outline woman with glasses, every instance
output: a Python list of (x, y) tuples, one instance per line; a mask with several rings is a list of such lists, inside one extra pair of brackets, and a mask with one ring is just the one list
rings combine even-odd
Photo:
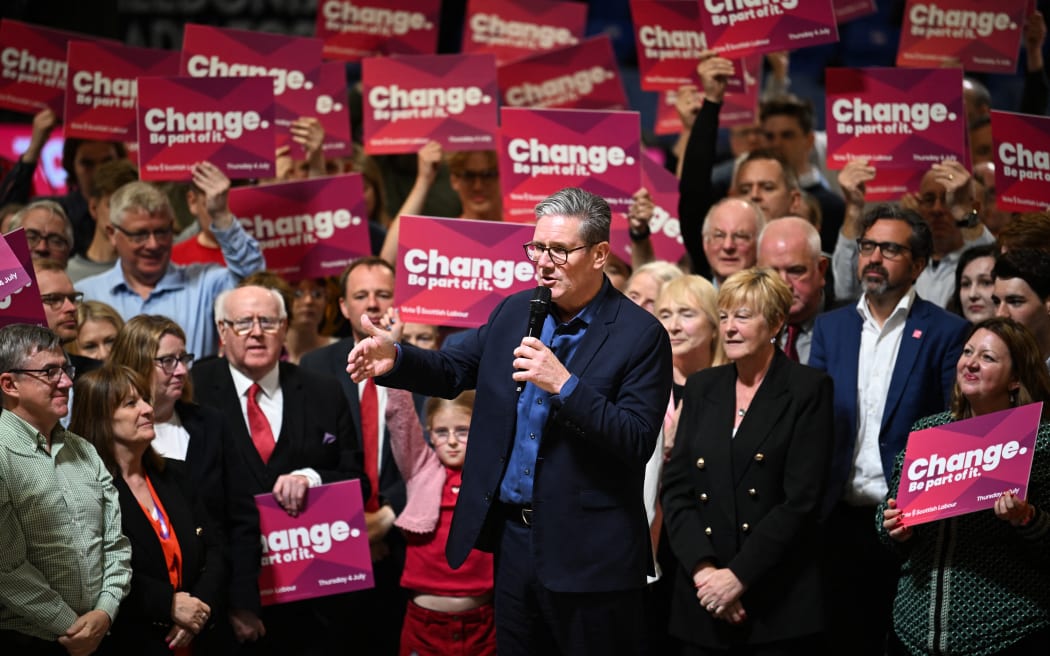
[(129, 367), (149, 382), (156, 436), (152, 448), (164, 457), (186, 462), (187, 470), (208, 510), (218, 523), (224, 515), (222, 475), (222, 416), (213, 409), (193, 403), (189, 371), (195, 356), (186, 352), (186, 339), (182, 328), (169, 318), (158, 315), (138, 315), (127, 322), (118, 334), (110, 356), (110, 363)]
[(464, 392), (454, 399), (429, 398), (425, 406), (430, 446), (424, 438), (414, 408), (412, 394), (402, 390), (389, 389), (386, 415), (394, 458), (406, 482), (407, 504), (395, 523), (405, 534), (407, 547), (401, 585), (411, 592), (400, 641), (400, 654), (450, 654), (463, 653), (481, 656), (495, 655), (495, 628), (493, 608), (493, 555), (474, 550), (460, 568), (453, 570), (446, 564), (445, 547), (460, 486), (475, 396), (473, 391)]
[(207, 512), (178, 463), (165, 460), (150, 447), (155, 435), (150, 386), (146, 379), (127, 367), (110, 365), (81, 376), (75, 383), (76, 401), (70, 427), (93, 444), (112, 475), (121, 506), (121, 526), (132, 547), (131, 586), (107, 638), (102, 641), (98, 654), (176, 655), (184, 656), (214, 653), (207, 645), (213, 616), (222, 617), (217, 608), (224, 584), (223, 551)]

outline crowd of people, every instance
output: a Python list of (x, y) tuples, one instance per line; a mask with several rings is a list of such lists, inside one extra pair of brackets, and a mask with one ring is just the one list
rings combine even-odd
[[(71, 191), (58, 199), (31, 199), (28, 184), (56, 118), (48, 109), (35, 116), (30, 146), (0, 187), (5, 232), (23, 229), (48, 327), (12, 324), (0, 330), (0, 652), (37, 654), (591, 654), (972, 654), (982, 656), (1044, 654), (1050, 639), (1050, 420), (1040, 424), (1027, 496), (1004, 492), (988, 510), (911, 527), (895, 503), (910, 432), (1050, 399), (1050, 216), (999, 212), (984, 134), (991, 102), (973, 79), (965, 86), (974, 167), (947, 160), (930, 165), (918, 188), (895, 203), (867, 203), (864, 188), (878, 174), (872, 163), (856, 159), (837, 174), (824, 170), (812, 106), (778, 84), (766, 90), (755, 125), (732, 128), (733, 159), (718, 162), (715, 143), (732, 61), (705, 52), (698, 65), (699, 87), (680, 90), (679, 213), (685, 254), (679, 262), (655, 260), (649, 223), (655, 208), (647, 189), (637, 191), (628, 216), (631, 257), (618, 258), (609, 244), (613, 215), (604, 199), (577, 188), (557, 190), (537, 205), (534, 234), (524, 249), (550, 299), (535, 333), (521, 338), (536, 301), (529, 291), (507, 297), (480, 328), (460, 331), (400, 321), (394, 296), (400, 216), (423, 213), (487, 221), (502, 219), (498, 158), (491, 150), (444, 153), (436, 141), (420, 149), (403, 198), (391, 205), (383, 178), (400, 166), (363, 155), (325, 162), (319, 122), (306, 116), (292, 126), (304, 160), (279, 152), (278, 181), (359, 171), (368, 205), (371, 255), (350, 261), (339, 279), (285, 279), (267, 270), (263, 251), (228, 208), (229, 179), (209, 162), (197, 163), (187, 184), (162, 187), (139, 180), (122, 144), (68, 139), (64, 146)], [(309, 488), (350, 479), (360, 480), (374, 587), (270, 606), (259, 597), (260, 527), (253, 496), (270, 494), (290, 517), (309, 505)], [(1030, 59), (1024, 110), (1044, 114), (1050, 92), (1041, 60)], [(1046, 31), (1037, 12), (1026, 28), (1026, 42), (1039, 51)]]

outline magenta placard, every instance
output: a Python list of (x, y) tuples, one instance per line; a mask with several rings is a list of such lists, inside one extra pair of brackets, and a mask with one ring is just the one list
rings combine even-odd
[(833, 4), (836, 21), (840, 24), (848, 22), (877, 12), (877, 8), (874, 0), (833, 0)]
[(912, 526), (945, 518), (992, 508), (999, 497), (1009, 489), (1021, 498), (1026, 498), (1037, 433), (1043, 404), (1038, 402), (910, 433), (896, 499), (906, 526)]
[(965, 70), (1011, 74), (1015, 73), (1028, 0), (997, 0), (993, 4), (983, 0), (909, 0), (905, 11), (896, 62), (899, 67), (931, 68), (961, 65)]
[(268, 178), (274, 176), (274, 121), (273, 84), (270, 78), (209, 78), (176, 77), (172, 78), (139, 78), (138, 91), (139, 172), (142, 180), (189, 180), (194, 162), (209, 161), (232, 179)]
[(640, 120), (638, 112), (503, 108), (501, 112), (500, 177), (505, 221), (533, 222), (535, 205), (552, 193), (566, 187), (578, 187), (605, 198), (614, 213), (626, 214), (632, 196), (640, 186)]
[(393, 54), (424, 55), (436, 53), (441, 0), (319, 0), (315, 34), (324, 41), (323, 56), (327, 59), (355, 61), (368, 57)]
[[(0, 239), (0, 299), (8, 299), (13, 294), (31, 284), (33, 280), (27, 272), (19, 258), (6, 239)], [(4, 309), (2, 302), (0, 302), (0, 309)], [(20, 237), (24, 240), (24, 231)]]
[[(22, 228), (3, 235), (3, 239), (13, 254), (18, 264), (29, 279), (28, 283), (10, 293), (0, 296), (0, 326), (18, 323), (25, 323), (47, 327), (47, 321), (36, 280), (29, 247)], [(5, 270), (13, 267), (4, 266)]]
[[(641, 184), (649, 193), (654, 205), (653, 215), (649, 223), (651, 235), (650, 239), (656, 259), (677, 262), (685, 252), (678, 215), (678, 180), (673, 173), (649, 157), (642, 155), (641, 160)], [(614, 240), (611, 245), (614, 252), (627, 262), (631, 262), (630, 255), (631, 251), (629, 238), (625, 230), (621, 240)], [(614, 225), (625, 223), (625, 218), (614, 217)]]
[(368, 58), (362, 63), (362, 78), (365, 94), (363, 106), (364, 117), (365, 151), (371, 154), (415, 153), (431, 139), (440, 143), (445, 151), (494, 150), (498, 126), (496, 70), (494, 55), (489, 54), (471, 55), (441, 55)]
[(1050, 118), (997, 111), (992, 111), (991, 115), (996, 164), (997, 207), (1002, 210), (1025, 212), (1030, 211), (1043, 211), (1050, 207), (1050, 153)]
[(73, 32), (52, 29), (4, 18), (0, 23), (0, 106), (21, 113), (34, 114), (48, 106), (58, 117), (62, 117), (68, 70), (66, 60), (67, 46), (70, 41), (77, 40), (116, 44), (112, 41)]
[(838, 34), (835, 13), (830, 0), (769, 0), (762, 2), (734, 0), (701, 0), (701, 27), (708, 40), (709, 47), (723, 56), (733, 58), (782, 50), (794, 50), (814, 45), (837, 42)]
[(96, 140), (137, 141), (136, 107), (137, 95), (137, 77), (165, 77), (177, 75), (179, 70), (179, 53), (160, 49), (139, 48), (84, 41), (72, 41), (68, 44), (67, 59), (68, 72), (65, 96), (65, 134), (70, 137)]
[(611, 41), (606, 34), (587, 39), (578, 45), (538, 54), (498, 68), (500, 94), (505, 107), (565, 108), (570, 109), (623, 109), (628, 105)]
[(575, 45), (583, 39), (586, 25), (587, 4), (555, 0), (468, 0), (462, 45), (462, 53), (493, 53), (499, 66), (542, 51)]
[(829, 169), (840, 169), (851, 159), (862, 157), (878, 168), (926, 168), (944, 159), (956, 159), (969, 168), (969, 151), (966, 138), (966, 120), (962, 96), (962, 73), (960, 69), (831, 68), (826, 70), (827, 164)]
[(320, 74), (322, 42), (316, 38), (295, 37), (237, 29), (188, 24), (184, 28), (182, 58), (182, 74), (197, 78), (236, 77), (264, 77), (272, 79), (274, 90), (274, 120), (279, 128), (277, 132), (277, 144), (282, 145), (290, 141), (289, 129), (292, 121), (300, 116), (303, 108), (312, 106), (316, 100)]
[[(330, 158), (349, 156), (353, 154), (353, 144), (351, 132), (351, 119), (347, 97), (346, 66), (344, 62), (322, 62), (319, 74), (319, 81), (309, 97), (297, 96), (288, 105), (294, 115), (300, 117), (314, 117), (319, 120), (324, 130), (324, 138), (322, 146), (325, 156)], [(305, 156), (302, 147), (294, 142), (290, 142), (293, 159), (301, 159)]]
[(1025, 11), (1029, 0), (998, 0), (991, 5), (985, 0), (909, 0), (904, 13), (904, 23), (901, 27), (901, 40), (897, 50), (897, 65), (921, 68), (935, 68), (939, 66), (961, 66), (967, 70), (1003, 73), (1013, 73), (1017, 66), (1017, 53), (1021, 48), (1021, 35), (1025, 22)]
[(874, 179), (865, 184), (865, 200), (869, 202), (882, 200), (899, 202), (905, 193), (918, 193), (921, 181), (929, 167), (904, 169), (877, 167)]
[(244, 228), (259, 241), (266, 258), (267, 268), (290, 281), (327, 276), (338, 276), (349, 261), (358, 257), (371, 254), (362, 179), (359, 173), (260, 186), (235, 188), (228, 193), (231, 212), (238, 218)]
[(701, 52), (707, 49), (707, 40), (702, 31), (698, 3), (694, 0), (631, 0), (630, 7), (634, 29), (641, 88), (647, 90), (673, 90), (683, 85), (700, 83), (696, 70)]
[(255, 496), (263, 547), (259, 580), (260, 602), (265, 606), (349, 592), (375, 587), (359, 480), (348, 480), (309, 488), (305, 508), (295, 517), (288, 515), (270, 493)]
[(401, 219), (395, 296), (399, 301), (401, 319), (408, 322), (461, 327), (476, 327), (484, 324), (497, 304), (508, 295), (536, 286), (535, 267), (525, 256), (522, 245), (532, 239), (534, 226), (523, 224), (403, 215)]
[(659, 135), (677, 135), (684, 129), (676, 109), (677, 97), (677, 91), (667, 90), (659, 94), (653, 130), (654, 134)]

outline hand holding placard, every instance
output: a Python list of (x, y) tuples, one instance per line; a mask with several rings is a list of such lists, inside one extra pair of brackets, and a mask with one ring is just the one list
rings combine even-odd
[(714, 51), (705, 51), (702, 56), (697, 68), (704, 92), (704, 99), (711, 102), (719, 103), (723, 102), (729, 77), (734, 75), (734, 66), (731, 60), (718, 56)]

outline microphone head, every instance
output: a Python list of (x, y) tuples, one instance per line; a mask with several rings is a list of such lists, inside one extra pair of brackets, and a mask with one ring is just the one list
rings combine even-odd
[(547, 313), (551, 299), (551, 289), (544, 286), (539, 286), (535, 288), (530, 304), (530, 312), (538, 312)]

